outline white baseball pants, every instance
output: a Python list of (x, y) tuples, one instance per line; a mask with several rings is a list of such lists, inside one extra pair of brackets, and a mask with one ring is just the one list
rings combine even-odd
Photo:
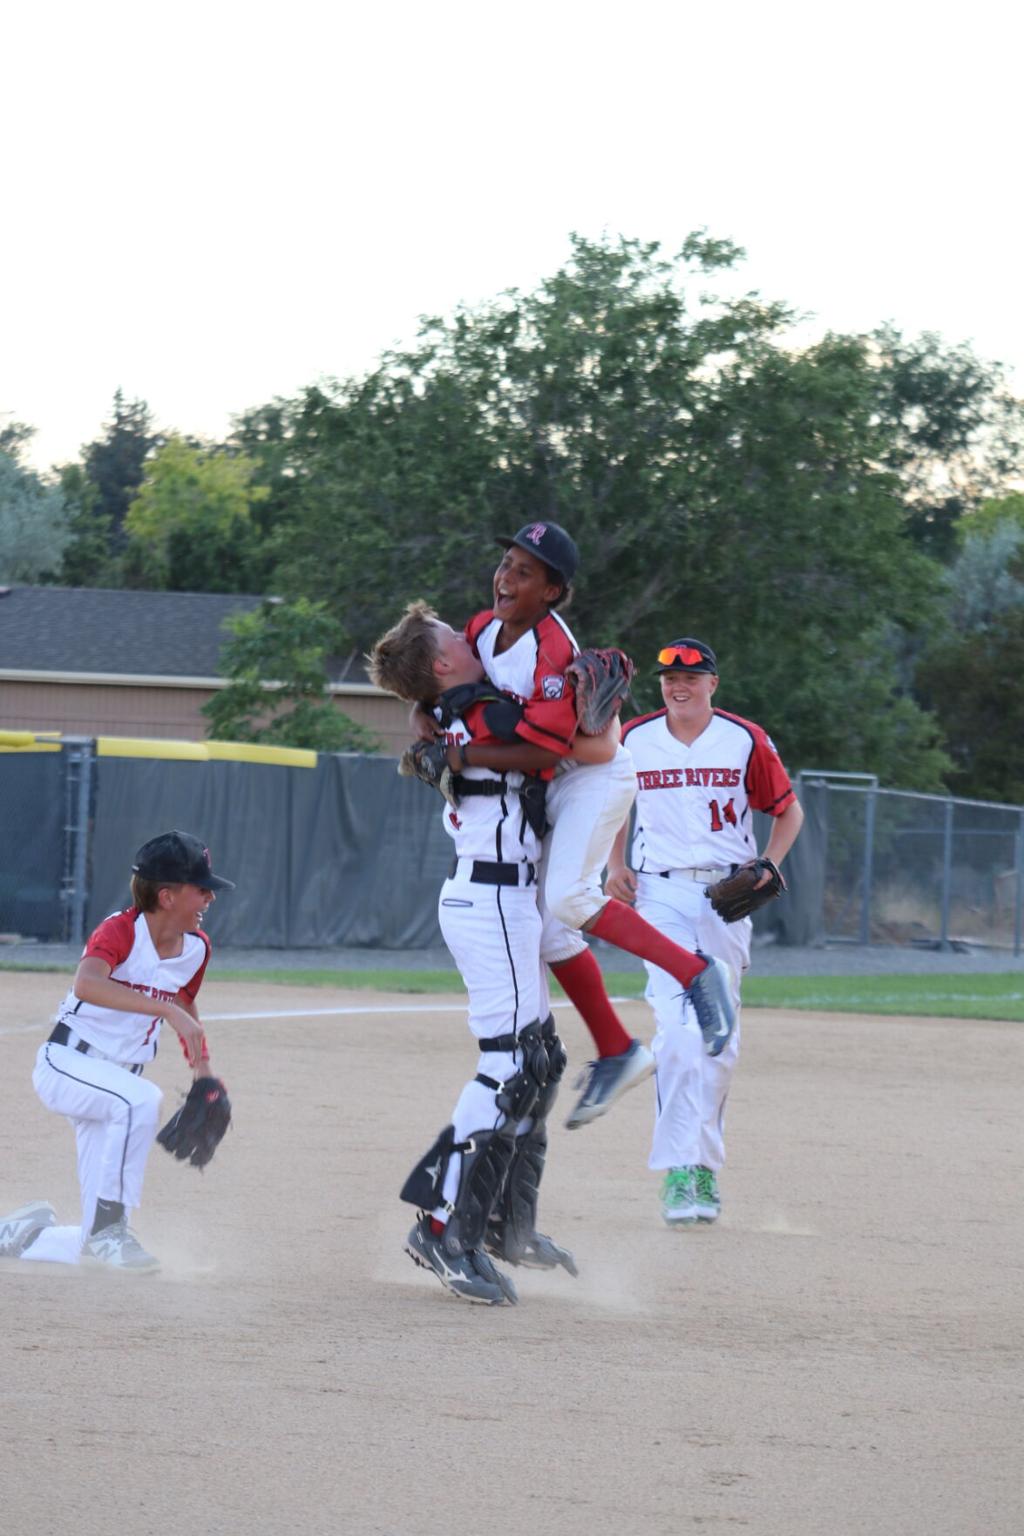
[(81, 1226), (45, 1228), (25, 1254), (26, 1259), (74, 1263), (93, 1226), (98, 1198), (122, 1203), (128, 1211), (140, 1205), (146, 1160), (157, 1133), (162, 1092), (157, 1086), (116, 1063), (47, 1041), (39, 1048), (32, 1082), (45, 1107), (68, 1118), (75, 1129), (81, 1199)]
[[(438, 909), (441, 931), (469, 993), (468, 1026), (477, 1039), (517, 1033), (531, 1023), (546, 1018), (550, 1010), (546, 975), (540, 960), (541, 923), (536, 885), (500, 886), (472, 882), (472, 859), (459, 859), (455, 874), (442, 885)], [(475, 1131), (499, 1128), (505, 1117), (495, 1106), (495, 1090), (473, 1078), (464, 1086), (451, 1117), (457, 1142), (467, 1140)], [(518, 1052), (480, 1052), (475, 1070), (502, 1084), (515, 1075), (521, 1064)], [(453, 1204), (458, 1192), (462, 1158), (453, 1157), (449, 1163), (442, 1198)], [(446, 1211), (441, 1206), (432, 1213), (440, 1220), (446, 1219)]]
[(605, 906), (607, 900), (600, 882), (615, 836), (628, 815), (636, 795), (635, 763), (627, 750), (620, 746), (610, 763), (575, 767), (557, 775), (548, 787), (547, 810), (552, 829), (545, 840), (540, 895), (544, 924), (542, 951), (546, 963), (557, 963), (581, 952), (584, 943), (577, 932)]
[(740, 1046), (740, 982), (749, 965), (751, 925), (749, 918), (728, 926), (715, 914), (703, 893), (705, 881), (674, 872), (668, 877), (638, 873), (637, 910), (654, 927), (681, 946), (724, 960), (730, 966), (737, 1019), (735, 1030), (720, 1056), (713, 1058), (707, 1054), (696, 1018), (688, 1002), (680, 1015), (680, 982), (647, 961), (648, 983), (645, 995), (654, 1012), (656, 1031), (652, 1046), (656, 1062), (656, 1113), (649, 1167), (653, 1170), (702, 1165), (717, 1171), (725, 1163), (724, 1124), (726, 1101)]

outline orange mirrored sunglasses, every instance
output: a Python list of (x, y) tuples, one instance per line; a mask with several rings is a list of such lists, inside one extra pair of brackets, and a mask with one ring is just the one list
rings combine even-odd
[(694, 647), (676, 646), (670, 646), (662, 649), (658, 654), (657, 661), (660, 666), (671, 666), (678, 663), (684, 666), (694, 666), (703, 664), (707, 661), (702, 653)]

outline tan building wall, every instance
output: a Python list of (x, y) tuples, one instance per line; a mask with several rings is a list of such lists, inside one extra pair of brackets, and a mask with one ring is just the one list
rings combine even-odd
[[(221, 685), (212, 679), (144, 680), (120, 682), (108, 677), (77, 676), (13, 678), (0, 675), (0, 726), (10, 729), (57, 731), (67, 735), (114, 735), (186, 740), (204, 740), (206, 721), (200, 709)], [(410, 740), (407, 705), (371, 687), (336, 685), (330, 691), (339, 709), (374, 734), (389, 754), (398, 756)]]

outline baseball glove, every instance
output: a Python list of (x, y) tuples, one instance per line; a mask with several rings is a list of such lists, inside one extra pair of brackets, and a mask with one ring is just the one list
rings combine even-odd
[[(770, 901), (780, 896), (787, 888), (781, 873), (773, 861), (765, 857), (758, 857), (738, 867), (732, 874), (705, 888), (705, 894), (710, 900), (713, 909), (727, 924), (739, 921)], [(767, 871), (771, 878), (760, 886), (756, 884)]]
[(618, 712), (628, 693), (636, 665), (622, 650), (612, 647), (582, 650), (567, 667), (565, 675), (574, 685), (578, 728), (584, 735), (601, 735)]
[(158, 1142), (178, 1160), (189, 1161), (192, 1166), (202, 1169), (210, 1162), (231, 1122), (231, 1106), (224, 1083), (215, 1077), (202, 1077), (195, 1080), (184, 1102), (157, 1135)]
[(398, 765), (398, 773), (403, 776), (415, 777), (439, 791), (453, 808), (457, 808), (459, 803), (454, 782), (455, 776), (448, 764), (446, 742), (439, 740), (421, 740), (414, 743), (403, 752)]

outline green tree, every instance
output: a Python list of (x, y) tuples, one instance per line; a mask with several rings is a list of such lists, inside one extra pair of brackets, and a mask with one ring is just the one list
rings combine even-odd
[(127, 542), (123, 561), (127, 585), (177, 591), (234, 592), (250, 590), (256, 537), (251, 512), (269, 493), (252, 483), (254, 464), (243, 455), (196, 447), (173, 435), (146, 461), (141, 484), (129, 508), (125, 522)]
[(127, 537), (125, 525), (128, 509), (142, 481), (145, 462), (162, 440), (154, 428), (148, 405), (142, 400), (127, 401), (119, 388), (114, 395), (112, 417), (100, 437), (83, 448), (81, 461), (62, 466), (60, 475), (69, 511), (71, 536), (65, 549), (60, 578), (64, 584), (119, 587), (124, 584), (122, 560)]
[(40, 581), (53, 581), (60, 566), (62, 552), (69, 536), (67, 514), (61, 489), (19, 461), (21, 452), (34, 430), (19, 423), (9, 423), (0, 433), (0, 484), (0, 582), (34, 583)]
[(100, 509), (98, 491), (81, 462), (63, 465), (59, 472), (62, 492), (67, 510), (69, 537), (64, 549), (60, 572), (60, 581), (62, 585), (86, 587), (121, 587), (122, 573), (120, 563), (111, 552), (111, 517)]
[(1000, 496), (1024, 468), (1024, 412), (1007, 387), (1005, 367), (978, 358), (968, 345), (948, 346), (934, 332), (907, 339), (894, 326), (879, 327), (871, 339), (876, 358), (877, 408), (884, 438), (883, 463), (899, 475), (910, 533), (919, 546), (947, 562), (956, 552), (958, 528), (989, 498)]
[(918, 684), (923, 699), (934, 707), (943, 727), (954, 764), (949, 780), (951, 790), (968, 798), (987, 799), (1024, 806), (1024, 758), (1019, 745), (1024, 736), (1024, 604), (1018, 604), (999, 613), (990, 624), (963, 635), (949, 634), (943, 644), (936, 646), (919, 669)]
[[(937, 602), (938, 568), (910, 539), (899, 471), (886, 461), (894, 429), (880, 408), (878, 347), (867, 339), (835, 337), (796, 355), (786, 345), (790, 311), (782, 304), (716, 295), (716, 274), (732, 268), (742, 254), (729, 244), (695, 234), (676, 259), (664, 259), (655, 243), (574, 238), (569, 263), (531, 295), (512, 292), (483, 308), (425, 322), (417, 346), (388, 356), (368, 378), (304, 394), (288, 421), (297, 486), (278, 575), (286, 591), (305, 591), (333, 605), (351, 645), (364, 649), (410, 596), (425, 596), (454, 621), (486, 603), (496, 556), (492, 540), (536, 516), (561, 520), (580, 542), (584, 562), (569, 619), (583, 643), (621, 642), (643, 663), (668, 636), (696, 631), (714, 643), (722, 657), (730, 704), (777, 729), (789, 762), (870, 770), (907, 787), (937, 788), (944, 762), (934, 725), (901, 687), (901, 636), (925, 625)], [(638, 691), (644, 704), (655, 698), (651, 683)], [(900, 636), (883, 640), (885, 622)]]
[(119, 553), (125, 542), (124, 526), (129, 506), (142, 481), (145, 462), (162, 439), (155, 430), (148, 405), (140, 399), (127, 401), (119, 388), (113, 400), (113, 420), (107, 423), (104, 435), (84, 449), (85, 470), (97, 493), (97, 507), (101, 515), (109, 518), (113, 550)]
[(231, 636), (223, 651), (223, 669), (230, 682), (202, 708), (210, 723), (206, 733), (213, 739), (268, 743), (316, 750), (372, 752), (380, 745), (365, 729), (336, 708), (326, 690), (325, 658), (338, 646), (339, 629), (321, 604), (300, 598), (291, 603), (269, 602), (261, 609), (225, 620)]

